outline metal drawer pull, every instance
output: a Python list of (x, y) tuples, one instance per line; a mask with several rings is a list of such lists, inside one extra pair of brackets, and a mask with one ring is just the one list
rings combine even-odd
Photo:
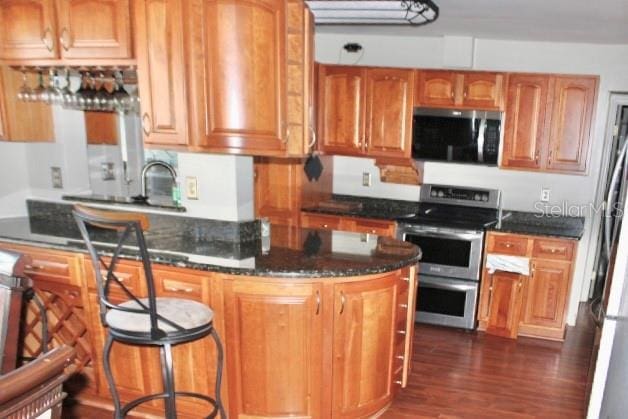
[(410, 280), (410, 278), (406, 277), (402, 277), (402, 281), (403, 280), (407, 282), (411, 281)]
[(346, 299), (345, 295), (343, 291), (340, 291), (341, 302), (341, 306), (339, 314), (343, 314), (345, 306), (346, 300)]
[(504, 243), (504, 245), (506, 248), (510, 248), (513, 247), (513, 244), (509, 243)]
[(45, 266), (41, 265), (26, 265), (25, 268), (27, 270), (41, 270), (45, 269)]
[(406, 331), (404, 330), (398, 330), (397, 333), (401, 335), (406, 335)]
[(402, 385), (402, 381), (398, 380), (397, 380), (393, 382), (395, 383), (393, 384)]
[(406, 304), (400, 304), (399, 307), (405, 309), (409, 308), (408, 307), (408, 305)]
[(397, 354), (396, 359), (400, 360), (404, 360), (406, 358), (402, 355), (398, 355)]
[(188, 288), (170, 287), (165, 287), (165, 290), (171, 292), (178, 292), (191, 293), (195, 290), (192, 288)]
[(318, 289), (316, 292), (316, 315), (319, 315), (320, 311), (320, 303), (321, 305), (320, 293)]
[(323, 224), (322, 227), (324, 228), (328, 228), (329, 227), (328, 224)]

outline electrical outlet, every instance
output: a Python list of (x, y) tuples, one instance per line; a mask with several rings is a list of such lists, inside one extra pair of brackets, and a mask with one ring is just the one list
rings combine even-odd
[(186, 193), (187, 199), (193, 200), (197, 200), (198, 198), (198, 189), (197, 178), (195, 177), (186, 177)]
[(63, 184), (61, 168), (59, 167), (51, 167), (51, 175), (52, 187), (56, 189), (61, 189), (63, 188)]
[(548, 188), (542, 188), (540, 198), (541, 202), (549, 202), (550, 200), (550, 196), (551, 190)]
[(371, 174), (368, 172), (363, 172), (362, 179), (362, 186), (369, 187), (371, 186)]
[(108, 162), (105, 162), (101, 163), (101, 179), (104, 181), (110, 181), (115, 180), (114, 163)]

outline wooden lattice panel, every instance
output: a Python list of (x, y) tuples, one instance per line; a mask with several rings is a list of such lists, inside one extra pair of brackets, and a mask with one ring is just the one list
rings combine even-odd
[[(75, 361), (77, 371), (81, 371), (92, 362), (92, 350), (88, 332), (86, 315), (82, 306), (82, 301), (79, 288), (71, 285), (66, 285), (37, 281), (34, 288), (36, 294), (43, 303), (48, 321), (48, 349), (64, 344), (73, 347), (77, 353)], [(22, 351), (21, 355), (25, 358), (35, 358), (42, 353), (43, 330), (42, 325), (42, 314), (39, 307), (31, 300), (26, 306), (22, 332)]]

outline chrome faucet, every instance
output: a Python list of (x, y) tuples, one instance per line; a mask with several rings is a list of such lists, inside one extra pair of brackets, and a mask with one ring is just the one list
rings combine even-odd
[(173, 185), (174, 186), (176, 185), (177, 173), (173, 166), (163, 161), (156, 160), (146, 163), (144, 166), (141, 173), (141, 189), (143, 198), (148, 198), (147, 191), (147, 175), (151, 168), (157, 166), (161, 166), (167, 169), (172, 177)]

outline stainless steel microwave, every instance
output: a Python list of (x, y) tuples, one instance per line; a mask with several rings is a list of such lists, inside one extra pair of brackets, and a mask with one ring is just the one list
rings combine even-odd
[(463, 111), (444, 109), (422, 108), (415, 108), (413, 120), (413, 133), (412, 154), (414, 159), (421, 160), (480, 164), (487, 165), (497, 165), (501, 139), (502, 119), (503, 113), (494, 111), (467, 110)]

